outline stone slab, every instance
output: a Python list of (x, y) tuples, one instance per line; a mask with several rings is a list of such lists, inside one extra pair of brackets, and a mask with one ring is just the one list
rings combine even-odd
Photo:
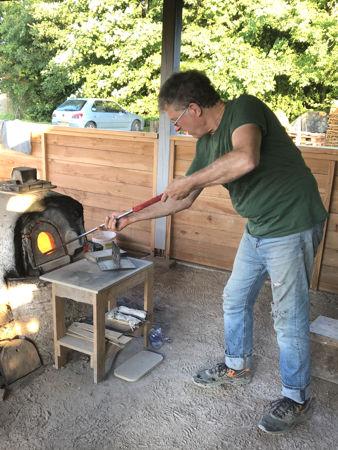
[(338, 320), (323, 316), (319, 316), (311, 323), (310, 328), (310, 332), (313, 333), (328, 337), (332, 339), (334, 339), (338, 341)]
[(112, 286), (112, 285), (130, 277), (134, 277), (137, 272), (141, 272), (146, 268), (154, 264), (151, 262), (129, 257), (129, 258), (137, 268), (128, 270), (101, 271), (98, 265), (89, 261), (85, 258), (68, 265), (47, 273), (39, 278), (44, 281), (55, 282), (61, 285), (86, 291), (97, 294), (104, 289)]
[(163, 359), (163, 355), (153, 352), (144, 350), (134, 355), (114, 370), (114, 375), (117, 377), (129, 382), (133, 382), (137, 381), (159, 364), (160, 364)]

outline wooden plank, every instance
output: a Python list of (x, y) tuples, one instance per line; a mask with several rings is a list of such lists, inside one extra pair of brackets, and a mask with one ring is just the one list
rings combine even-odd
[(338, 232), (338, 214), (334, 213), (332, 213), (329, 215), (328, 222), (328, 231), (334, 232)]
[(42, 170), (42, 177), (44, 180), (48, 180), (48, 172), (47, 155), (46, 136), (44, 133), (41, 136), (41, 144)]
[[(222, 197), (211, 197), (207, 195), (203, 195), (203, 191), (202, 193), (195, 201), (189, 210), (192, 211), (200, 212), (204, 214), (217, 214), (230, 215), (238, 217), (238, 213), (234, 209), (231, 202), (230, 198)], [(225, 194), (227, 192), (224, 188)]]
[[(209, 230), (208, 235), (215, 232), (213, 230), (217, 230), (225, 232), (238, 231), (239, 229), (241, 233), (247, 220), (238, 215), (210, 214), (203, 214), (199, 212), (188, 210), (177, 213), (174, 217), (172, 222), (176, 225), (185, 224), (195, 227), (197, 226)], [(209, 236), (209, 241), (211, 237)]]
[(320, 280), (319, 281), (319, 286), (318, 286), (320, 290), (336, 293), (338, 292), (338, 283), (337, 270), (336, 268), (331, 266), (327, 266), (323, 264), (321, 268)]
[(93, 343), (88, 341), (89, 340), (84, 339), (79, 336), (75, 336), (67, 333), (67, 334), (58, 341), (60, 345), (92, 356), (94, 351), (93, 348)]
[[(93, 342), (94, 340), (94, 330), (92, 324), (81, 323), (79, 322), (75, 322), (69, 327), (67, 332), (73, 333), (80, 336)], [(105, 328), (105, 338), (116, 345), (123, 347), (130, 342), (133, 338), (129, 336), (126, 336), (119, 332)]]
[[(93, 217), (102, 216), (109, 214), (113, 211), (126, 211), (133, 208), (136, 202), (134, 198), (127, 198), (97, 193), (93, 193), (84, 191), (79, 191), (72, 189), (58, 187), (56, 191), (62, 194), (68, 195), (80, 202), (87, 211), (90, 210)], [(131, 226), (141, 229), (149, 229), (146, 225), (149, 221), (145, 221), (141, 222), (137, 222)]]
[[(138, 222), (129, 226), (122, 231), (118, 232), (118, 236), (124, 239), (128, 239), (132, 236), (138, 237), (139, 239), (143, 239), (148, 241), (150, 234), (149, 221), (141, 221), (143, 222)], [(104, 221), (106, 215), (102, 215), (99, 209), (97, 215), (93, 213), (92, 209), (89, 210), (85, 209), (84, 211), (84, 215), (85, 229), (89, 230), (96, 227)]]
[(338, 161), (338, 153), (336, 148), (320, 147), (312, 147), (301, 146), (297, 147), (299, 148), (302, 154), (304, 159), (311, 157), (309, 158), (328, 159)]
[[(322, 262), (323, 252), (325, 244), (326, 235), (327, 229), (327, 219), (324, 226), (323, 235), (322, 240), (318, 248), (316, 257), (314, 263), (313, 276), (312, 274), (311, 288), (317, 291), (318, 287)], [(326, 193), (324, 201), (324, 205), (327, 211), (331, 210), (330, 209), (330, 205), (332, 192), (333, 184), (335, 174), (336, 162), (332, 160), (329, 165), (329, 170), (328, 175), (326, 178), (327, 187), (326, 185)]]
[[(328, 177), (329, 175), (331, 184), (333, 184), (333, 180), (332, 178), (333, 176), (330, 170), (329, 174), (316, 174), (318, 173), (313, 174), (317, 182), (319, 191), (321, 193), (326, 194), (327, 190)], [(330, 164), (333, 163), (333, 164), (336, 162), (332, 161), (331, 160)], [(332, 185), (331, 187), (331, 192), (332, 190)]]
[(195, 155), (196, 148), (195, 145), (189, 146), (183, 146), (178, 144), (175, 146), (176, 156), (176, 160), (183, 160), (191, 162), (193, 159)]
[(119, 131), (99, 129), (64, 127), (47, 125), (46, 127), (41, 130), (41, 132), (49, 133), (47, 135), (68, 136), (73, 136), (77, 138), (81, 137), (85, 137), (97, 139), (103, 138), (104, 139), (117, 139), (123, 141), (130, 141), (137, 142), (142, 141), (147, 142), (152, 141), (159, 138), (156, 133), (144, 132), (137, 132)]
[(307, 166), (309, 167), (312, 173), (318, 173), (322, 174), (327, 175), (329, 168), (330, 161), (328, 160), (323, 160), (311, 158), (307, 158), (305, 161)]
[[(330, 213), (333, 213), (338, 214), (338, 176), (335, 176), (335, 180), (334, 180), (332, 196), (330, 209)], [(337, 166), (338, 168), (338, 165)]]
[(153, 161), (153, 155), (139, 155), (135, 154), (131, 156), (130, 154), (121, 152), (112, 152), (99, 150), (91, 148), (88, 149), (69, 146), (53, 146), (49, 145), (48, 150), (49, 158), (55, 160), (59, 160), (82, 163), (106, 165), (114, 167), (123, 167), (127, 169), (133, 168), (139, 170), (144, 170), (152, 173)]
[[(85, 208), (85, 216), (86, 220), (97, 220), (97, 218), (101, 218), (101, 222), (99, 223), (102, 223), (107, 215), (111, 214), (112, 212), (115, 208), (107, 209), (91, 207), (90, 209)], [(151, 220), (147, 220), (145, 221), (141, 221), (130, 225), (126, 230), (130, 230), (134, 231), (138, 230), (142, 232), (146, 232), (151, 233)], [(107, 201), (106, 207), (108, 206), (108, 202)]]
[(149, 199), (152, 198), (152, 189), (148, 187), (132, 185), (130, 184), (110, 182), (102, 180), (99, 183), (98, 180), (94, 180), (83, 177), (68, 175), (62, 175), (50, 172), (50, 181), (55, 185), (76, 190), (85, 191), (107, 195), (113, 194), (126, 198), (133, 198), (136, 204)]
[(39, 143), (33, 141), (33, 145), (31, 147), (31, 154), (29, 155), (24, 154), (20, 152), (5, 148), (0, 142), (0, 151), (1, 157), (5, 157), (17, 159), (18, 158), (29, 160), (31, 158), (41, 158), (41, 148)]
[[(171, 247), (172, 221), (172, 215), (167, 216), (166, 229), (166, 234), (165, 253), (166, 259), (169, 259), (171, 254)], [(169, 165), (168, 184), (172, 182), (174, 177), (174, 164), (176, 156), (176, 151), (175, 146), (173, 141), (171, 139), (170, 144), (170, 152)]]
[(200, 242), (192, 241), (186, 239), (184, 240), (180, 239), (173, 235), (171, 248), (172, 258), (195, 263), (227, 270), (232, 270), (233, 262), (238, 248), (233, 247), (233, 248), (221, 245), (215, 246), (210, 246), (208, 240)]
[(322, 260), (322, 264), (336, 268), (337, 278), (338, 276), (338, 249), (334, 249), (324, 248)]
[(190, 161), (182, 160), (175, 160), (174, 171), (175, 177), (180, 176), (184, 176), (191, 164), (191, 162)]
[(99, 150), (114, 153), (118, 152), (135, 155), (136, 154), (140, 156), (152, 156), (153, 152), (153, 144), (156, 140), (143, 141), (139, 140), (139, 141), (127, 139), (123, 139), (111, 137), (105, 137), (101, 138), (95, 137), (75, 136), (69, 135), (55, 135), (47, 134), (47, 142), (49, 146), (59, 148), (70, 147), (84, 149)]
[[(153, 187), (153, 196), (154, 198), (157, 194), (157, 176), (159, 169), (158, 164), (159, 166), (158, 151), (158, 141), (156, 141), (155, 143), (154, 141), (153, 154), (153, 175), (152, 179)], [(154, 255), (155, 247), (156, 221), (152, 219), (151, 224), (151, 231), (150, 246), (150, 250), (153, 256)]]
[(337, 250), (338, 248), (338, 234), (337, 232), (327, 231), (326, 236), (326, 238), (325, 247), (328, 248)]
[[(82, 331), (85, 331), (93, 335), (93, 325), (91, 324), (80, 322), (73, 322), (69, 328), (69, 330), (80, 333), (82, 333)], [(114, 340), (118, 340), (121, 336), (122, 338), (123, 334), (119, 332), (107, 329), (106, 330), (105, 335), (107, 339)], [(91, 336), (91, 339), (93, 339), (93, 336)]]
[(89, 179), (109, 181), (109, 182), (124, 183), (143, 186), (153, 188), (153, 173), (151, 172), (122, 168), (98, 165), (99, 164), (84, 164), (79, 162), (75, 164), (59, 160), (49, 160), (49, 169), (51, 173), (56, 174), (69, 175), (70, 173), (75, 176), (84, 177)]
[(37, 168), (41, 175), (41, 159), (32, 155), (23, 155), (22, 153), (11, 151), (0, 151), (0, 157), (1, 165), (0, 163), (1, 171), (1, 176), (8, 180), (11, 176), (11, 172), (14, 167), (19, 167), (23, 166), (28, 167)]
[(203, 240), (207, 240), (211, 248), (213, 246), (217, 247), (220, 243), (229, 247), (233, 247), (238, 248), (238, 246), (244, 231), (245, 223), (240, 227), (233, 227), (225, 233), (224, 230), (220, 230), (214, 229), (210, 233), (210, 228), (193, 225), (178, 224), (176, 222), (173, 226), (173, 232), (177, 237), (177, 239), (182, 238), (183, 243), (182, 246), (183, 251), (185, 247), (184, 240), (188, 239), (189, 245), (191, 241), (196, 241), (196, 245)]
[(53, 319), (54, 348), (54, 359), (55, 367), (59, 368), (66, 363), (66, 351), (59, 346), (59, 339), (63, 337), (66, 333), (65, 320), (65, 302), (64, 298), (58, 297), (56, 293), (55, 285), (56, 284), (52, 283), (52, 297)]

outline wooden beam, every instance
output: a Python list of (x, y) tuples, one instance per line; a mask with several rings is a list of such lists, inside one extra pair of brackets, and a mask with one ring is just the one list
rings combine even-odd
[[(163, 7), (162, 53), (161, 64), (161, 85), (165, 82), (172, 73), (179, 70), (182, 18), (183, 0), (164, 0)], [(159, 122), (159, 136), (158, 159), (157, 188), (157, 194), (161, 194), (168, 184), (169, 163), (170, 143), (170, 122), (165, 113), (160, 111)], [(156, 220), (155, 227), (155, 247), (164, 251), (166, 243), (166, 218), (161, 218)]]
[(47, 150), (46, 135), (47, 134), (43, 133), (41, 135), (41, 143), (42, 163), (42, 177), (44, 180), (48, 180), (48, 169)]
[[(323, 233), (323, 237), (321, 242), (318, 248), (317, 253), (315, 260), (313, 274), (311, 284), (311, 289), (318, 290), (319, 281), (320, 277), (320, 272), (322, 263), (323, 253), (325, 245), (326, 236), (328, 219), (325, 222)], [(336, 161), (330, 161), (329, 166), (327, 177), (327, 185), (325, 197), (324, 201), (324, 205), (327, 211), (330, 211), (330, 206), (333, 187), (335, 176), (336, 165)]]
[[(172, 220), (172, 216), (169, 216), (167, 219), (166, 241), (165, 252), (166, 259), (170, 259), (171, 247), (171, 240)], [(169, 173), (169, 182), (170, 182), (174, 179), (175, 147), (175, 143), (172, 139), (170, 142), (170, 152)]]

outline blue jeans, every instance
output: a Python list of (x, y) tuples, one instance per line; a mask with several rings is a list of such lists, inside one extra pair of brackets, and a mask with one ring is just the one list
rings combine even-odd
[(223, 299), (226, 353), (225, 362), (228, 367), (237, 370), (249, 367), (252, 353), (253, 329), (253, 309), (260, 289), (269, 275), (271, 281), (272, 295), (273, 299), (272, 312), (277, 339), (280, 351), (280, 368), (282, 380), (282, 395), (290, 398), (297, 402), (303, 402), (311, 396), (310, 387), (310, 350), (309, 327), (309, 287), (312, 275), (314, 257), (322, 237), (324, 223), (321, 222), (309, 230), (279, 238), (255, 238), (246, 232), (243, 236), (235, 259), (232, 273), (224, 290)]

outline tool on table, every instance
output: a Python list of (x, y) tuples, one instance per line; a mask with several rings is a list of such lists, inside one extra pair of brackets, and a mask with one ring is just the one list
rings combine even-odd
[(99, 268), (103, 271), (116, 270), (135, 269), (136, 267), (134, 263), (126, 256), (127, 254), (126, 250), (122, 250), (112, 241), (112, 248), (108, 249), (85, 253), (85, 258), (90, 261), (98, 264)]
[[(136, 212), (140, 211), (149, 206), (160, 201), (163, 194), (160, 194), (136, 206), (124, 213), (116, 217), (116, 221), (134, 212)], [(55, 248), (51, 249), (44, 253), (44, 255), (48, 255), (58, 249), (66, 247), (69, 244), (87, 235), (96, 231), (100, 228), (104, 228), (104, 224), (101, 224), (101, 225), (81, 234), (81, 235), (75, 237), (69, 240), (60, 246)]]

